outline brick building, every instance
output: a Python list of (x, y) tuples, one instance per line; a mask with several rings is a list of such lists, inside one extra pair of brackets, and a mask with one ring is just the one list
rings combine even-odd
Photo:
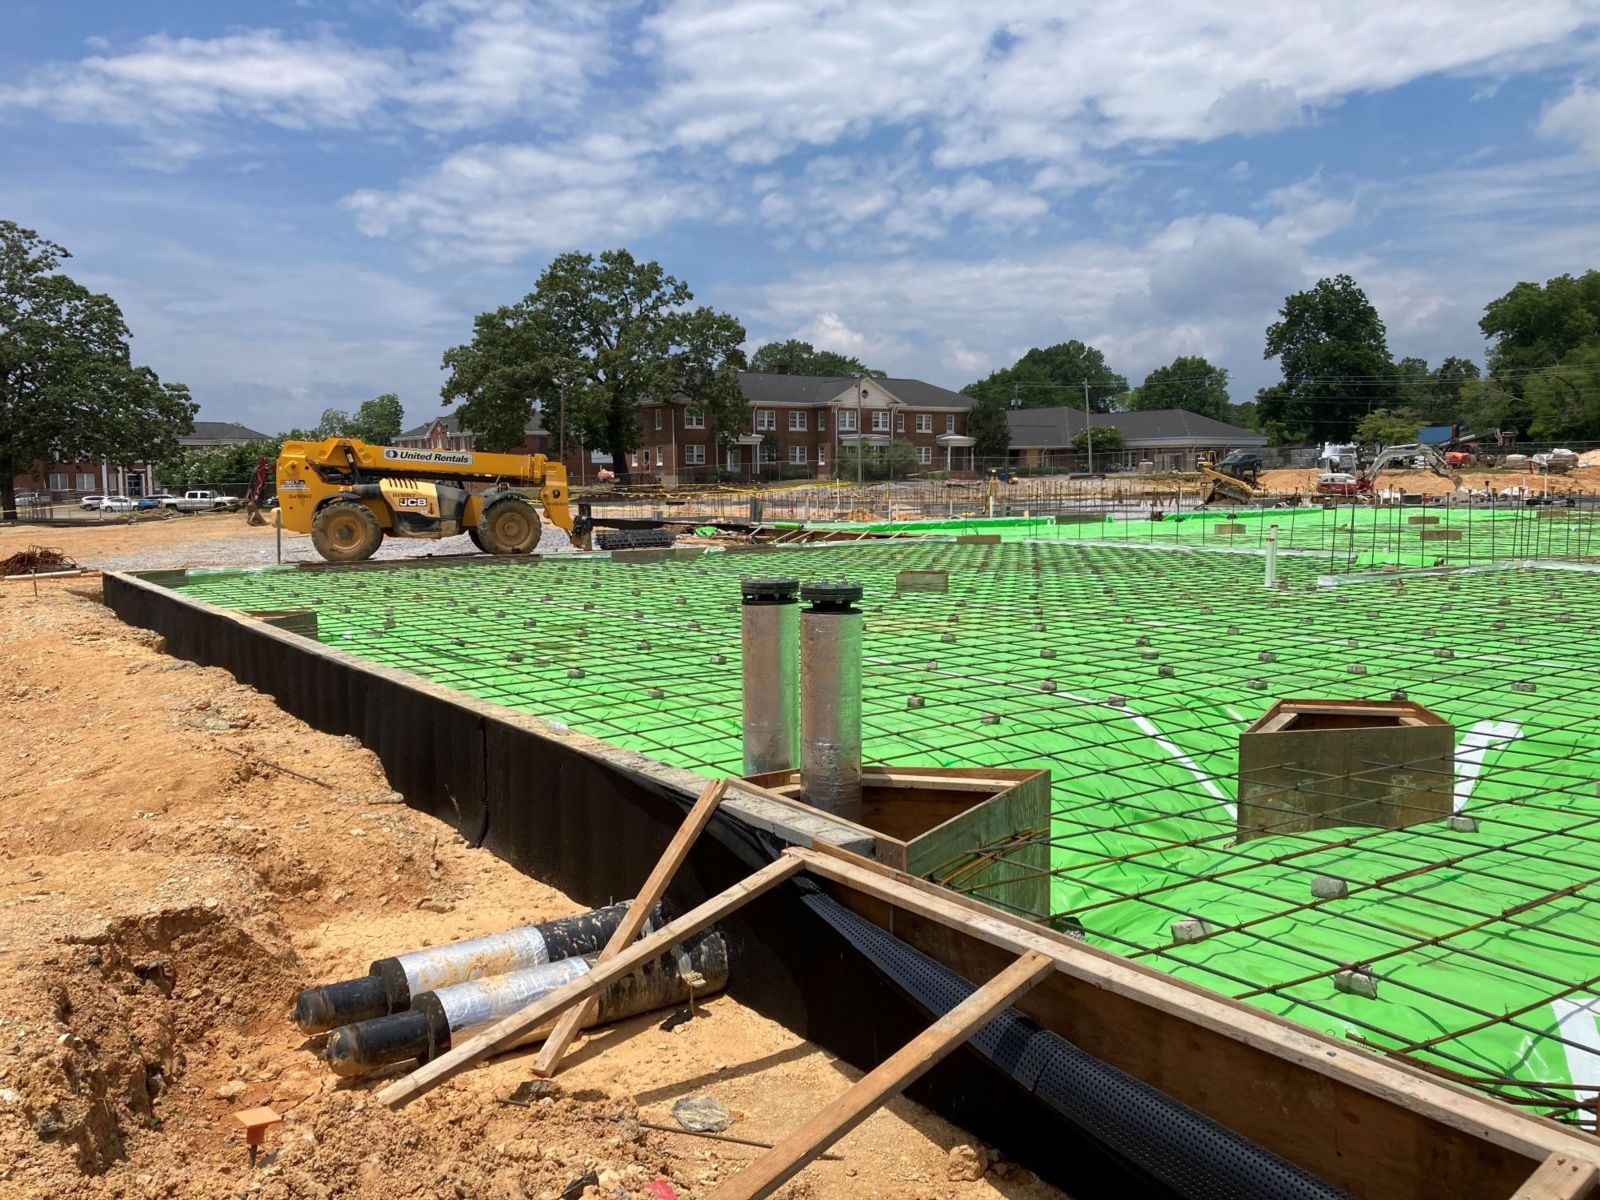
[[(37, 463), (31, 471), (16, 476), (13, 482), (18, 493), (46, 493), (51, 501), (74, 500), (88, 494), (140, 496), (155, 494), (161, 485), (153, 465), (138, 461), (122, 464), (103, 459), (97, 461)], [(179, 439), (180, 450), (189, 451), (239, 445), (269, 436), (234, 422), (195, 421), (190, 432)]]

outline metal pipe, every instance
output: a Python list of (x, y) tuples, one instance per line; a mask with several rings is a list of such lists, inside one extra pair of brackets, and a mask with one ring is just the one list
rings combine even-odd
[[(590, 971), (598, 955), (568, 959), (494, 977), (460, 983), (417, 995), (410, 1010), (345, 1025), (332, 1031), (322, 1054), (332, 1071), (341, 1076), (357, 1075), (410, 1059), (430, 1060), (451, 1048), (452, 1041), (495, 1022)], [(727, 945), (715, 928), (702, 932), (607, 987), (600, 994), (598, 1011), (590, 1026), (606, 1024), (722, 991), (729, 975)], [(544, 1039), (554, 1022), (531, 1031), (518, 1045)]]
[(1265, 581), (1264, 586), (1269, 589), (1277, 588), (1277, 572), (1278, 540), (1277, 535), (1278, 525), (1272, 524), (1266, 542)]
[[(414, 995), (460, 982), (520, 970), (602, 950), (622, 919), (628, 905), (618, 904), (583, 913), (445, 945), (426, 948), (372, 962), (366, 977), (308, 988), (296, 995), (292, 1016), (303, 1033), (316, 1033), (406, 1009)], [(662, 918), (658, 905), (646, 929), (659, 925)]]
[(855, 604), (863, 595), (861, 584), (843, 581), (806, 583), (799, 592), (808, 607), (801, 616), (801, 781), (805, 802), (854, 822), (861, 819), (861, 682), (862, 616)]
[(796, 764), (799, 730), (799, 693), (798, 689), (799, 631), (798, 580), (791, 578), (758, 578), (741, 580), (743, 663), (743, 746), (745, 775), (790, 769)]

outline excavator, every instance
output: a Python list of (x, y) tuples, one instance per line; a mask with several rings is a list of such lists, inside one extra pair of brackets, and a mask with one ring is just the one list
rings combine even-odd
[(1247, 505), (1266, 498), (1270, 493), (1261, 486), (1259, 475), (1261, 463), (1260, 456), (1250, 451), (1234, 451), (1214, 464), (1207, 460), (1198, 461), (1197, 466), (1206, 485), (1201, 504), (1209, 505), (1220, 500)]
[(1317, 490), (1325, 494), (1353, 494), (1370, 502), (1376, 499), (1375, 489), (1379, 475), (1388, 467), (1420, 460), (1437, 475), (1450, 480), (1455, 487), (1461, 487), (1462, 478), (1437, 448), (1426, 443), (1412, 443), (1386, 446), (1368, 463), (1357, 466), (1355, 484), (1330, 484), (1318, 483)]
[(282, 528), (310, 535), (319, 554), (329, 562), (354, 562), (370, 558), (386, 537), (437, 539), (465, 532), (480, 550), (494, 555), (522, 555), (536, 551), (541, 537), (541, 520), (527, 496), (512, 487), (536, 488), (547, 519), (570, 534), (575, 545), (588, 549), (590, 532), (588, 519), (571, 515), (565, 466), (542, 456), (372, 445), (352, 438), (337, 437), (319, 441), (285, 441), (275, 471)]

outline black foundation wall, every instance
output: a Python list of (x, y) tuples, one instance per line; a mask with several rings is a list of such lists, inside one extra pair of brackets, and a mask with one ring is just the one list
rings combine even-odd
[[(137, 580), (108, 574), (104, 581), (105, 602), (125, 621), (163, 635), (169, 653), (203, 665), (222, 667), (323, 733), (354, 736), (379, 756), (392, 784), (411, 806), (435, 817), (518, 868), (588, 906), (631, 898), (675, 833), (693, 798), (617, 763), (475, 709), (472, 699), (420, 683), (416, 687), (350, 663), (314, 642), (268, 633), (264, 628)], [(811, 911), (792, 885), (770, 893), (718, 924), (729, 942), (731, 995), (861, 1069), (869, 1069), (927, 1027), (929, 1017), (867, 957)], [(928, 1073), (910, 1095), (1078, 1197), (1164, 1195), (1141, 1173), (1070, 1129), (1033, 1096), (966, 1047)], [(781, 844), (723, 811), (711, 823), (673, 884), (666, 906), (681, 911), (736, 882), (777, 855)]]

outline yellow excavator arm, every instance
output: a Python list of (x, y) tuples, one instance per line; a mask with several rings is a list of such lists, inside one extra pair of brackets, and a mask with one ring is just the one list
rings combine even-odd
[(285, 441), (277, 465), (277, 490), (283, 528), (311, 535), (320, 555), (331, 561), (355, 561), (372, 556), (384, 537), (438, 538), (467, 533), (479, 548), (494, 554), (523, 554), (538, 549), (540, 522), (524, 491), (534, 489), (547, 519), (586, 547), (588, 530), (574, 528), (565, 466), (544, 456), (372, 445), (352, 438), (332, 438), (317, 442)]

